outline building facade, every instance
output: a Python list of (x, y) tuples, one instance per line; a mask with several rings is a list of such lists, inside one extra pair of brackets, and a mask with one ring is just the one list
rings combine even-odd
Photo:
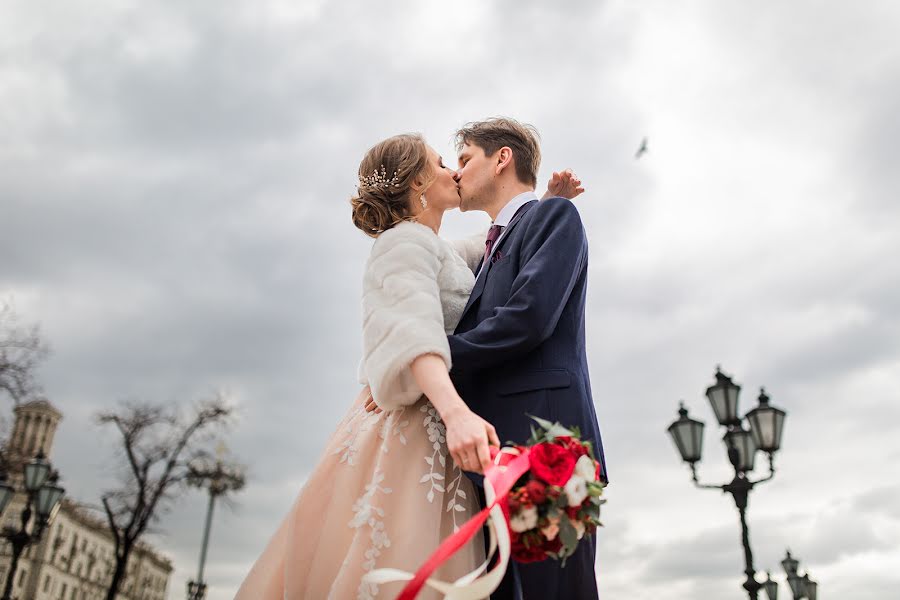
[[(11, 595), (19, 600), (104, 600), (115, 566), (114, 540), (106, 522), (95, 517), (68, 498), (64, 497), (38, 543), (28, 547), (20, 558)], [(56, 428), (62, 416), (48, 401), (36, 400), (16, 407), (13, 431), (2, 452), (6, 460), (8, 482), (18, 491), (0, 517), (3, 527), (18, 527), (26, 499), (23, 482), (23, 465), (41, 451), (50, 458)], [(173, 569), (171, 562), (146, 544), (139, 544), (133, 551), (117, 600), (165, 600), (169, 579)], [(5, 585), (10, 564), (11, 545), (0, 539), (0, 593)]]

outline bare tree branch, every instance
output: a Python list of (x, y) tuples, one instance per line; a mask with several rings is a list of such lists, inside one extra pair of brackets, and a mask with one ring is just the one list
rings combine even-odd
[(17, 406), (27, 398), (40, 392), (36, 377), (36, 369), (50, 351), (43, 339), (38, 324), (27, 327), (21, 326), (10, 302), (0, 302), (0, 391), (7, 393)]
[(108, 517), (108, 521), (111, 525), (110, 529), (114, 537), (115, 546), (117, 549), (120, 545), (120, 541), (119, 529), (116, 525), (116, 521), (111, 508), (108, 501), (108, 499), (105, 495), (102, 499), (103, 506)]
[(106, 599), (113, 600), (126, 576), (129, 557), (133, 548), (165, 509), (166, 502), (176, 499), (186, 490), (185, 483), (189, 473), (188, 460), (196, 456), (208, 456), (209, 452), (199, 446), (203, 439), (203, 435), (212, 433), (227, 425), (233, 410), (219, 393), (201, 403), (186, 417), (157, 405), (135, 402), (123, 404), (117, 411), (99, 413), (96, 418), (100, 425), (114, 424), (124, 451), (124, 460), (127, 465), (125, 480), (120, 488), (107, 492), (102, 499), (109, 527), (113, 532), (116, 548), (116, 564)]

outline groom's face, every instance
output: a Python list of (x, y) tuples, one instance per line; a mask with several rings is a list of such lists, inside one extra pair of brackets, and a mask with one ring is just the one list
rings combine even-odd
[(457, 172), (460, 191), (460, 207), (461, 211), (484, 209), (492, 198), (494, 186), (495, 166), (491, 159), (485, 155), (484, 150), (476, 145), (465, 142), (458, 155), (459, 167)]

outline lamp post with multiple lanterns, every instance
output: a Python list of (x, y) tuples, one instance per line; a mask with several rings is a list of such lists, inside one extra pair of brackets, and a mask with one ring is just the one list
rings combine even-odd
[[(18, 529), (8, 526), (3, 528), (1, 536), (10, 543), (12, 550), (11, 562), (1, 600), (12, 600), (11, 594), (19, 559), (25, 548), (40, 540), (44, 530), (48, 527), (65, 492), (58, 484), (58, 475), (52, 468), (50, 463), (41, 451), (24, 466), (24, 484), (27, 497)], [(5, 511), (15, 493), (15, 489), (7, 482), (6, 467), (0, 467), (0, 516)], [(29, 529), (33, 515), (37, 517), (34, 523)]]
[[(801, 576), (799, 574), (799, 561), (792, 557), (790, 551), (788, 550), (785, 558), (781, 563), (786, 575), (787, 581), (792, 593), (794, 600), (817, 600), (818, 583), (810, 579), (808, 572)], [(766, 590), (770, 600), (777, 600), (777, 587), (773, 584), (770, 588), (768, 580)]]
[[(739, 512), (742, 532), (742, 543), (744, 551), (746, 580), (743, 585), (751, 600), (757, 600), (759, 590), (765, 585), (756, 580), (746, 515), (749, 493), (755, 486), (774, 477), (774, 454), (780, 447), (786, 412), (770, 405), (770, 399), (763, 388), (760, 393), (757, 407), (747, 413), (743, 418), (739, 416), (738, 401), (741, 388), (718, 368), (715, 375), (716, 383), (706, 389), (706, 394), (718, 422), (726, 430), (723, 438), (728, 458), (734, 469), (735, 474), (731, 482), (719, 485), (710, 485), (699, 483), (695, 464), (701, 460), (704, 424), (700, 421), (690, 418), (682, 402), (679, 411), (679, 418), (668, 427), (668, 432), (672, 438), (683, 460), (690, 466), (693, 482), (699, 489), (717, 489), (732, 495)], [(750, 480), (749, 473), (754, 469), (756, 453), (759, 449), (768, 455), (769, 473), (760, 479)]]
[(234, 491), (242, 489), (245, 483), (245, 477), (243, 468), (235, 465), (226, 464), (223, 459), (225, 452), (224, 446), (220, 446), (217, 453), (218, 457), (214, 464), (209, 464), (204, 461), (194, 461), (189, 466), (189, 472), (188, 483), (193, 486), (207, 489), (209, 496), (205, 525), (203, 535), (198, 573), (196, 580), (192, 580), (187, 583), (187, 600), (204, 600), (208, 586), (203, 579), (203, 575), (206, 559), (213, 512), (216, 499)]

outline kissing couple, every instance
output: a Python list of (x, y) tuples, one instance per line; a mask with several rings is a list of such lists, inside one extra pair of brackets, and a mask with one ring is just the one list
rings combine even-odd
[[(365, 269), (363, 283), (363, 356), (358, 373), (364, 387), (330, 439), (321, 458), (288, 513), (240, 587), (235, 600), (367, 600), (395, 598), (403, 582), (377, 585), (362, 579), (375, 568), (392, 567), (412, 572), (450, 535), (485, 505), (482, 474), (490, 464), (490, 447), (508, 441), (523, 445), (530, 435), (531, 415), (579, 429), (583, 440), (592, 442), (605, 479), (607, 471), (591, 392), (585, 346), (585, 310), (588, 263), (587, 237), (573, 199), (584, 190), (572, 171), (554, 173), (541, 200), (535, 192), (541, 156), (536, 129), (509, 118), (494, 118), (468, 124), (456, 132), (458, 170), (451, 169), (420, 135), (406, 134), (389, 138), (370, 148), (359, 165), (357, 194), (351, 199), (353, 225), (375, 239)], [(511, 562), (502, 583), (490, 597), (495, 600), (597, 600), (594, 539), (585, 537), (564, 564), (551, 560), (526, 564)], [(493, 222), (489, 230), (463, 240), (449, 241), (438, 236), (444, 212), (455, 209), (486, 212)], [(478, 567), (485, 559), (484, 535), (455, 553), (433, 576), (450, 582)], [(418, 598), (439, 599), (439, 593), (425, 587)]]

